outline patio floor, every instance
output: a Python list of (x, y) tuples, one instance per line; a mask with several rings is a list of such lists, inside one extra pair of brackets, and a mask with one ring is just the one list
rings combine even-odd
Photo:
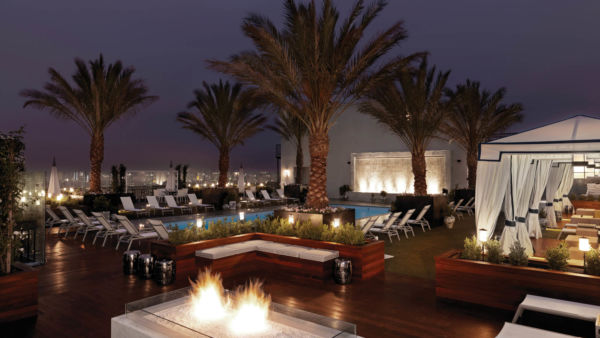
[[(265, 290), (272, 295), (273, 301), (357, 324), (358, 334), (368, 337), (426, 336), (431, 337), (494, 337), (499, 331), (503, 322), (511, 319), (512, 313), (474, 306), (440, 301), (435, 298), (434, 281), (404, 276), (387, 271), (383, 276), (373, 279), (344, 286), (337, 285), (331, 281), (324, 283), (283, 278), (279, 276), (260, 276), (265, 282)], [(79, 240), (57, 238), (53, 233), (47, 240), (47, 263), (40, 268), (39, 308), (37, 320), (26, 320), (1, 329), (2, 336), (67, 337), (108, 337), (110, 333), (110, 317), (124, 313), (124, 303), (188, 285), (186, 280), (167, 287), (159, 287), (152, 281), (141, 280), (134, 276), (123, 275), (121, 268), (121, 250), (115, 252), (113, 244), (103, 248), (91, 245), (89, 240), (83, 243)], [(246, 278), (235, 280), (225, 280), (226, 287), (232, 287), (243, 282)], [(142, 251), (149, 251), (147, 243), (142, 245)]]

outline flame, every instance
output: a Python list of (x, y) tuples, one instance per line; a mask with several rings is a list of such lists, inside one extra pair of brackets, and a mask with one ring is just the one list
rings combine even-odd
[(267, 319), (271, 300), (270, 295), (265, 294), (262, 289), (262, 283), (256, 280), (250, 282), (243, 287), (237, 289), (235, 295), (235, 307), (232, 321), (230, 323), (230, 329), (237, 334), (250, 334), (260, 332), (267, 328)]
[(229, 302), (225, 295), (220, 274), (211, 272), (210, 269), (199, 272), (197, 282), (190, 281), (192, 286), (192, 290), (190, 294), (192, 314), (197, 320), (213, 320), (221, 318), (225, 316), (227, 307)]

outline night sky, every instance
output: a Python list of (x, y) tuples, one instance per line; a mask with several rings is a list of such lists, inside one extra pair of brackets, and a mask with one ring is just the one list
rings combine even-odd
[[(109, 128), (106, 134), (104, 170), (114, 164), (123, 163), (130, 169), (164, 169), (172, 159), (175, 163), (187, 163), (196, 168), (217, 169), (217, 153), (213, 146), (190, 131), (182, 130), (175, 117), (191, 101), (193, 89), (200, 87), (201, 81), (215, 81), (224, 76), (206, 69), (205, 59), (222, 58), (251, 47), (249, 40), (242, 35), (240, 25), (242, 18), (251, 11), (261, 13), (281, 22), (282, 3), (276, 0), (212, 1), (105, 0), (101, 1), (59, 0), (46, 1), (2, 0), (0, 4), (0, 130), (5, 131), (26, 125), (27, 163), (30, 169), (48, 169), (54, 154), (61, 169), (89, 169), (89, 137), (71, 121), (58, 120), (45, 112), (22, 108), (24, 99), (17, 95), (24, 88), (40, 89), (48, 79), (47, 70), (50, 65), (69, 78), (74, 70), (73, 58), (78, 57), (88, 60), (102, 53), (109, 62), (119, 59), (137, 69), (137, 76), (146, 80), (152, 94), (160, 96), (160, 100), (137, 115), (118, 122)], [(600, 1), (479, 1), (413, 1), (407, 1), (392, 1), (373, 26), (375, 30), (383, 30), (400, 18), (404, 20), (410, 37), (393, 52), (404, 54), (420, 51), (430, 51), (431, 61), (443, 69), (451, 69), (450, 85), (454, 85), (468, 77), (491, 89), (507, 86), (508, 100), (524, 103), (525, 121), (513, 129), (517, 131), (579, 113), (598, 116), (600, 104)], [(279, 139), (273, 132), (265, 131), (232, 152), (231, 167), (237, 167), (241, 161), (247, 169), (275, 169), (274, 148)], [(337, 1), (345, 14), (350, 2)]]

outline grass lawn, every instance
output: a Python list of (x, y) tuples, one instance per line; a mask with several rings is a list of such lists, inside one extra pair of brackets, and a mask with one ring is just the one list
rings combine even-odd
[(415, 237), (409, 235), (409, 240), (401, 233), (401, 239), (399, 242), (394, 236), (392, 244), (386, 236), (385, 240), (385, 253), (395, 257), (385, 260), (385, 270), (405, 275), (429, 279), (435, 279), (435, 272), (434, 257), (451, 249), (458, 249), (463, 248), (464, 238), (475, 233), (474, 216), (466, 216), (462, 219), (456, 221), (453, 229), (448, 229), (444, 226), (432, 227), (431, 231), (422, 232), (421, 227), (414, 227)]

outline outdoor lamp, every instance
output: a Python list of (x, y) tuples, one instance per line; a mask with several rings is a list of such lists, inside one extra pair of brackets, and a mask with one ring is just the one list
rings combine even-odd
[(202, 228), (203, 224), (203, 220), (202, 218), (198, 218), (197, 220), (196, 218), (196, 224), (197, 228)]
[(59, 194), (56, 199), (58, 200), (56, 201), (61, 201), (63, 199), (63, 195), (61, 194)]
[(488, 231), (485, 229), (480, 229), (478, 235), (478, 240), (483, 243), (487, 242), (488, 236)]
[(478, 233), (478, 239), (482, 244), (482, 258), (484, 257), (485, 253), (485, 243), (487, 242), (488, 236), (488, 231), (485, 229), (480, 229)]
[(144, 226), (144, 224), (142, 223), (139, 224), (139, 229), (142, 230), (143, 230)]
[(288, 220), (289, 223), (292, 224), (294, 223), (294, 217), (293, 215), (289, 215)]
[(240, 212), (239, 215), (240, 222), (241, 221), (243, 221), (245, 216), (245, 213), (244, 212)]
[(589, 238), (585, 237), (580, 237), (579, 240), (579, 250), (582, 251), (583, 251), (583, 260), (584, 274), (586, 271), (586, 252), (590, 250), (591, 249), (590, 245)]
[(334, 219), (332, 224), (334, 228), (336, 228), (340, 226), (340, 219), (338, 218), (336, 218)]

